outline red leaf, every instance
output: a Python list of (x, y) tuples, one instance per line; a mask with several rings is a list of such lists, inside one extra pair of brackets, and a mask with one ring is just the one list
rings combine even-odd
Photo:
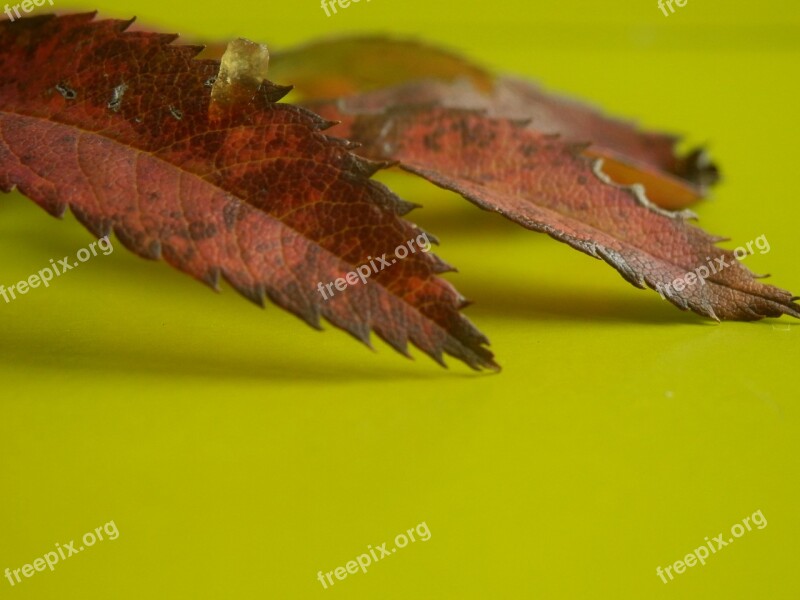
[[(555, 136), (535, 132), (516, 122), (488, 118), (481, 113), (436, 107), (395, 109), (383, 114), (341, 117), (346, 120), (339, 126), (349, 137), (364, 144), (361, 150), (366, 156), (400, 161), (402, 168), (419, 175), (444, 188), (458, 192), (478, 206), (499, 213), (529, 229), (545, 233), (613, 266), (627, 281), (640, 288), (659, 286), (674, 305), (717, 319), (749, 320), (785, 314), (800, 318), (800, 309), (789, 292), (758, 282), (752, 273), (735, 259), (733, 253), (715, 246), (720, 240), (687, 223), (687, 214), (663, 211), (649, 202), (640, 188), (612, 184), (602, 170), (602, 161), (584, 157), (585, 146), (566, 142)], [(680, 291), (667, 285), (709, 263), (721, 270)], [(336, 117), (338, 110), (329, 104), (325, 114)]]
[(531, 119), (530, 128), (541, 133), (558, 133), (567, 141), (592, 144), (586, 151), (586, 155), (605, 158), (605, 172), (618, 183), (628, 184), (639, 183), (646, 187), (650, 200), (665, 208), (680, 209), (690, 205), (706, 195), (708, 187), (718, 180), (718, 171), (701, 148), (679, 157), (675, 149), (679, 137), (640, 130), (634, 125), (605, 115), (593, 108), (573, 100), (544, 92), (530, 82), (508, 77), (494, 78), (485, 70), (465, 59), (443, 49), (404, 40), (356, 37), (322, 41), (279, 53), (275, 66), (281, 80), (292, 81), (306, 103), (359, 93), (359, 97), (346, 99), (339, 107), (344, 111), (358, 113), (411, 105), (436, 104), (453, 108), (488, 110), (489, 116), (516, 119)]
[(125, 31), (131, 22), (94, 20), (91, 14), (57, 18), (39, 17), (0, 24), (0, 187), (7, 192), (16, 187), (53, 215), (61, 216), (67, 208), (98, 238), (112, 230), (124, 245), (143, 257), (163, 260), (215, 288), (220, 276), (253, 301), (262, 305), (265, 296), (317, 328), (321, 316), (368, 344), (371, 329), (403, 354), (409, 341), (440, 362), (445, 351), (475, 368), (495, 366), (483, 335), (458, 312), (465, 300), (446, 282), (436, 276), (449, 268), (432, 254), (417, 253), (325, 302), (316, 285), (333, 280), (421, 234), (417, 228), (399, 218), (413, 207), (368, 177), (384, 165), (358, 158), (348, 151), (349, 144), (320, 133), (329, 124), (307, 110), (274, 102), (289, 90), (264, 81), (252, 100), (239, 98), (229, 106), (211, 100), (211, 86), (220, 63), (194, 59), (202, 48), (170, 45), (178, 36)]

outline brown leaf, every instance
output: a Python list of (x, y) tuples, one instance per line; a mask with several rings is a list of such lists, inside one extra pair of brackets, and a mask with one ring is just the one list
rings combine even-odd
[(235, 82), (261, 78), (234, 60), (223, 73), (233, 86), (212, 102), (211, 95), (220, 67), (217, 61), (195, 59), (200, 47), (170, 45), (177, 36), (128, 31), (129, 21), (93, 21), (92, 13), (55, 18), (47, 16), (0, 23), (0, 188), (7, 192), (16, 187), (55, 217), (69, 209), (98, 238), (112, 230), (124, 245), (144, 258), (161, 259), (216, 289), (220, 276), (254, 302), (262, 305), (265, 297), (317, 328), (321, 316), (368, 344), (371, 329), (400, 352), (406, 353), (408, 340), (441, 363), (445, 351), (475, 368), (496, 367), (484, 336), (458, 312), (465, 302), (450, 284), (436, 276), (450, 268), (432, 254), (419, 252), (325, 302), (317, 285), (334, 280), (422, 234), (419, 229), (399, 217), (413, 208), (369, 177), (383, 165), (352, 155), (348, 143), (320, 133), (329, 124), (308, 110), (275, 102), (289, 90), (268, 82), (239, 88)]
[[(585, 155), (604, 159), (606, 174), (619, 184), (644, 184), (651, 202), (672, 210), (684, 208), (694, 203), (706, 194), (709, 187), (718, 181), (718, 170), (701, 148), (681, 157), (674, 152), (679, 139), (669, 135), (639, 131), (633, 124), (607, 117), (594, 109), (572, 100), (544, 93), (534, 85), (518, 79), (503, 77), (498, 79), (490, 94), (483, 93), (465, 80), (449, 84), (437, 81), (417, 81), (340, 99), (337, 106), (345, 114), (377, 113), (396, 107), (435, 105), (459, 109), (482, 110), (490, 117), (527, 121), (529, 130), (546, 134), (560, 134), (565, 141), (586, 144)], [(314, 101), (306, 104), (314, 110), (330, 101)]]
[[(509, 77), (495, 78), (490, 72), (462, 57), (431, 45), (389, 38), (363, 37), (344, 37), (310, 44), (279, 53), (273, 73), (277, 81), (292, 81), (307, 103), (378, 90), (369, 96), (373, 108), (385, 109), (412, 104), (435, 103), (452, 108), (485, 109), (494, 117), (531, 120), (531, 128), (542, 133), (558, 133), (570, 141), (593, 144), (586, 151), (586, 155), (605, 158), (605, 172), (617, 183), (627, 184), (640, 183), (646, 187), (650, 200), (663, 207), (673, 210), (684, 208), (706, 196), (709, 187), (719, 180), (719, 172), (701, 147), (679, 157), (675, 149), (680, 138), (671, 135), (641, 131), (633, 124), (606, 116), (598, 110), (579, 102), (543, 91), (532, 83)], [(363, 95), (357, 102), (365, 102)]]
[[(399, 108), (384, 113), (356, 116), (340, 114), (334, 105), (325, 106), (325, 116), (342, 118), (341, 132), (365, 145), (360, 151), (373, 158), (400, 161), (401, 167), (460, 194), (482, 208), (499, 213), (529, 229), (545, 233), (613, 266), (626, 280), (638, 287), (658, 288), (675, 305), (715, 319), (750, 320), (785, 314), (800, 318), (800, 309), (789, 292), (757, 281), (754, 275), (729, 252), (714, 245), (723, 238), (714, 237), (687, 222), (688, 214), (669, 212), (652, 205), (639, 186), (621, 186), (611, 182), (602, 169), (602, 160), (584, 157), (585, 146), (531, 130), (520, 123), (489, 118), (478, 112), (435, 107)], [(668, 285), (694, 271), (696, 282), (680, 291)], [(705, 265), (720, 268), (705, 279), (697, 280), (697, 269)]]

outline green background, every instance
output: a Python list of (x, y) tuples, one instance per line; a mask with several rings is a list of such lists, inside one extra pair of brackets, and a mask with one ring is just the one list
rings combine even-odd
[[(426, 206), (410, 216), (442, 239), (439, 254), (460, 269), (450, 280), (476, 304), (466, 312), (491, 339), (503, 373), (476, 374), (454, 360), (446, 371), (418, 353), (410, 362), (377, 340), (374, 354), (336, 329), (318, 333), (271, 305), (263, 312), (226, 287), (219, 296), (163, 265), (133, 257), (116, 241), (113, 255), (95, 258), (52, 283), (0, 308), (0, 569), (15, 568), (113, 519), (121, 535), (13, 587), (0, 578), (0, 598), (42, 598), (797, 598), (799, 416), (797, 402), (798, 325), (789, 319), (717, 325), (674, 308), (654, 293), (634, 289), (603, 263), (467, 205), (459, 197), (393, 173), (380, 175), (403, 196)], [(799, 12), (795, 1), (694, 0), (665, 18), (653, 0), (598, 2), (371, 0), (326, 17), (316, 0), (203, 2), (185, 0), (82, 3), (55, 0), (59, 11), (99, 8), (102, 16), (139, 17), (139, 24), (209, 41), (245, 36), (278, 47), (343, 32), (390, 31), (435, 41), (501, 71), (524, 75), (652, 127), (687, 134), (690, 143), (708, 142), (726, 177), (710, 201), (697, 208), (702, 227), (733, 238), (729, 248), (766, 234), (772, 251), (746, 259), (753, 271), (774, 273), (773, 283), (799, 293), (797, 170)], [(92, 241), (72, 216), (57, 222), (17, 193), (0, 198), (0, 282), (8, 286)], [(654, 573), (759, 509), (768, 522), (666, 585)], [(424, 521), (432, 534), (325, 591), (315, 578)]]

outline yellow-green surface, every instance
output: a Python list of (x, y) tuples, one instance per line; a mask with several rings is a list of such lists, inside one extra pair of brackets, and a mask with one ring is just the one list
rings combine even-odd
[[(17, 568), (113, 519), (120, 534), (14, 586), (0, 577), (0, 597), (24, 599), (194, 598), (798, 598), (796, 571), (798, 516), (798, 325), (788, 319), (716, 325), (671, 307), (654, 293), (633, 289), (605, 264), (476, 210), (455, 196), (398, 176), (384, 176), (403, 196), (427, 206), (412, 217), (441, 237), (440, 254), (461, 269), (451, 280), (477, 303), (467, 313), (489, 335), (504, 370), (500, 375), (478, 375), (458, 363), (444, 371), (423, 355), (410, 362), (379, 342), (373, 354), (339, 331), (316, 332), (272, 306), (262, 312), (227, 288), (219, 296), (161, 264), (146, 262), (117, 249), (0, 309), (0, 569)], [(698, 208), (702, 226), (741, 242), (766, 234), (772, 251), (747, 259), (753, 271), (774, 273), (774, 284), (800, 291), (797, 184), (799, 11), (795, 2), (693, 0), (664, 18), (654, 0), (553, 2), (389, 0), (361, 1), (329, 19), (314, 0), (239, 0), (223, 3), (106, 0), (96, 5), (107, 16), (139, 15), (141, 23), (199, 38), (243, 36), (282, 46), (337, 32), (390, 30), (436, 40), (497, 68), (526, 75), (651, 126), (686, 132), (693, 143), (709, 142), (727, 177), (712, 201)], [(0, 199), (0, 283), (8, 286), (92, 241), (71, 216), (59, 223), (17, 194)], [(656, 566), (666, 567), (759, 509), (769, 525), (750, 532), (666, 585), (656, 576)], [(324, 590), (316, 572), (333, 570), (424, 521), (432, 534)], [(60, 11), (92, 7), (56, 0)]]

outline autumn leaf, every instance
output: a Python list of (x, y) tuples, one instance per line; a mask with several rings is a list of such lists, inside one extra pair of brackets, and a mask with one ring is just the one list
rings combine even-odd
[[(342, 118), (338, 132), (365, 145), (359, 151), (372, 158), (398, 160), (402, 168), (461, 195), (482, 208), (499, 213), (530, 230), (542, 232), (614, 267), (627, 281), (640, 288), (648, 286), (659, 291), (676, 306), (716, 319), (752, 320), (785, 314), (800, 318), (800, 309), (789, 292), (761, 282), (728, 251), (715, 246), (721, 240), (688, 223), (691, 214), (665, 211), (651, 204), (639, 186), (622, 186), (611, 182), (603, 171), (603, 160), (590, 158), (584, 155), (585, 146), (566, 141), (558, 136), (534, 132), (521, 123), (503, 119), (491, 119), (483, 113), (438, 107), (416, 107), (396, 108), (383, 113), (356, 116), (339, 113), (336, 105), (319, 106), (327, 116)], [(684, 277), (693, 272), (694, 283), (678, 289), (673, 282)]]
[(436, 104), (452, 108), (486, 110), (491, 117), (530, 120), (530, 129), (542, 133), (559, 133), (566, 141), (591, 144), (584, 150), (587, 156), (604, 158), (605, 173), (619, 184), (644, 184), (650, 200), (662, 207), (675, 210), (687, 207), (704, 197), (719, 177), (718, 170), (701, 147), (680, 156), (676, 151), (678, 136), (640, 130), (632, 123), (606, 116), (601, 111), (580, 102), (546, 92), (534, 84), (518, 78), (493, 75), (481, 67), (454, 53), (422, 43), (398, 39), (353, 37), (319, 42), (278, 53), (274, 72), (281, 81), (291, 81), (302, 99), (313, 109), (318, 102), (345, 96), (357, 96), (342, 99), (340, 106), (344, 112), (360, 113), (412, 105)]
[(221, 277), (252, 301), (262, 305), (266, 297), (318, 329), (322, 317), (369, 345), (370, 330), (404, 354), (409, 341), (439, 362), (445, 352), (476, 368), (496, 368), (485, 337), (458, 311), (466, 303), (451, 285), (437, 276), (450, 268), (433, 254), (418, 252), (325, 301), (317, 284), (333, 281), (423, 233), (400, 217), (414, 207), (369, 177), (385, 165), (352, 155), (348, 143), (321, 133), (330, 123), (302, 108), (276, 102), (289, 90), (260, 79), (258, 67), (266, 68), (266, 53), (245, 43), (222, 70), (218, 61), (196, 59), (200, 47), (171, 45), (178, 36), (126, 31), (131, 21), (94, 21), (93, 13), (60, 17), (45, 16), (0, 23), (0, 189), (17, 189), (57, 218), (68, 209), (98, 238), (112, 231), (127, 248), (144, 258), (160, 259), (216, 289)]

